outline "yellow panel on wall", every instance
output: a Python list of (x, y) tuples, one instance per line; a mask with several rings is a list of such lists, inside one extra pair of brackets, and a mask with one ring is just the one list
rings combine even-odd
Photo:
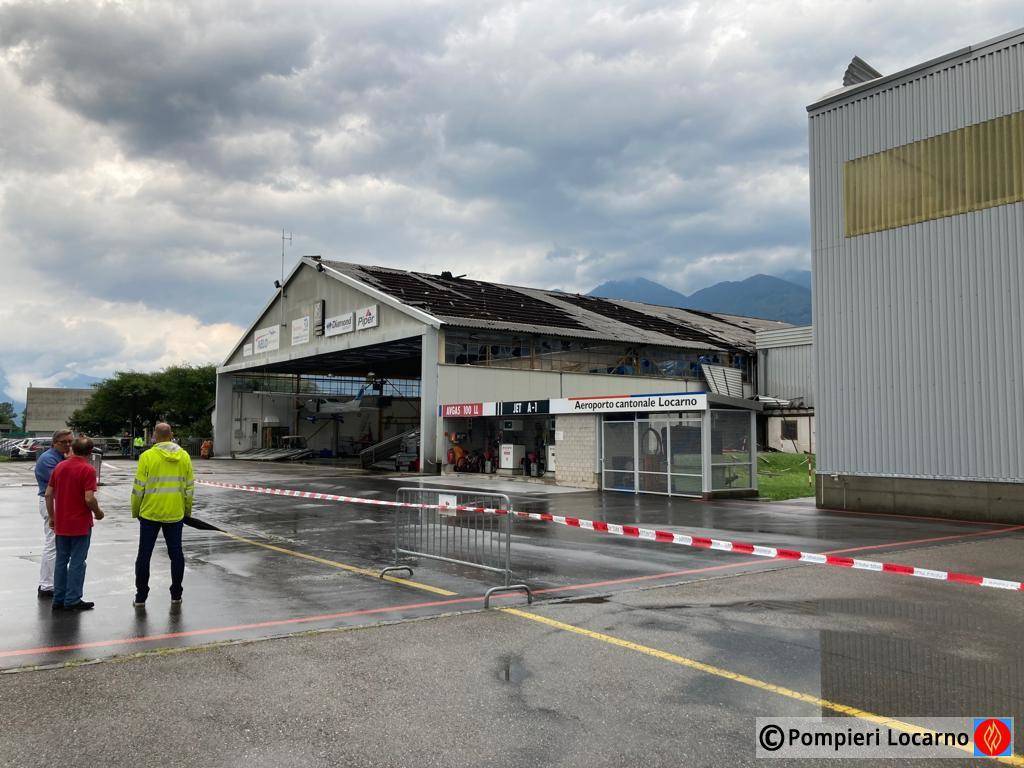
[(845, 236), (851, 237), (1024, 200), (1024, 111), (1012, 114), (920, 141), (849, 161), (844, 164), (844, 198)]

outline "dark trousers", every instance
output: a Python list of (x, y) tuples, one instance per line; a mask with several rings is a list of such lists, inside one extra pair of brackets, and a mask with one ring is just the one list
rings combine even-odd
[(91, 534), (79, 536), (55, 535), (56, 553), (53, 604), (58, 605), (74, 605), (82, 600), (86, 567), (86, 561), (91, 539)]
[(136, 599), (141, 601), (147, 598), (149, 591), (150, 561), (158, 535), (162, 531), (171, 564), (171, 575), (172, 583), (170, 589), (171, 599), (181, 599), (185, 562), (182, 546), (182, 538), (183, 520), (172, 523), (162, 523), (139, 517), (140, 529), (139, 549), (135, 565), (136, 577)]

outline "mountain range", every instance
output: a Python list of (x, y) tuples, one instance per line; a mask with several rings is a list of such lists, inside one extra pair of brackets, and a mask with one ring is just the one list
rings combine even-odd
[(791, 270), (778, 276), (757, 274), (743, 280), (720, 282), (686, 295), (644, 278), (609, 281), (595, 287), (588, 295), (617, 299), (631, 300), (645, 303), (777, 320), (797, 325), (809, 325), (811, 321), (811, 271)]

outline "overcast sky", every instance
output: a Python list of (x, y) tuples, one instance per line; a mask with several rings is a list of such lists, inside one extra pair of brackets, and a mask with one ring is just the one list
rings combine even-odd
[(448, 269), (478, 278), (585, 291), (607, 279), (644, 276), (683, 292), (760, 272), (809, 267), (805, 106), (835, 86), (855, 53), (885, 74), (1024, 25), (1020, 2), (857, 2), (583, 2), (259, 2), (38, 3), (0, 1), (0, 391), (20, 402), (28, 383), (56, 386), (121, 369), (150, 370), (176, 362), (218, 362), (270, 296), (280, 268), (281, 227), (294, 232), (288, 261), (302, 254), (433, 271)]

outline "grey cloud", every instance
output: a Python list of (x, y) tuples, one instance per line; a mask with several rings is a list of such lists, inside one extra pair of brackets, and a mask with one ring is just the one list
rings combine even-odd
[(279, 267), (279, 227), (296, 232), (294, 254), (305, 252), (420, 269), (454, 269), (513, 282), (546, 283), (552, 271), (563, 288), (584, 291), (626, 269), (688, 292), (714, 281), (807, 264), (806, 104), (838, 84), (845, 64), (855, 52), (887, 72), (1019, 25), (1016, 2), (843, 4), (600, 2), (571, 3), (455, 3), (411, 8), (406, 2), (328, 3), (0, 4), (0, 97), (18, 109), (0, 136), (0, 234), (4, 257), (59, 277), (92, 297), (184, 311), (205, 321), (247, 322), (266, 299)]

